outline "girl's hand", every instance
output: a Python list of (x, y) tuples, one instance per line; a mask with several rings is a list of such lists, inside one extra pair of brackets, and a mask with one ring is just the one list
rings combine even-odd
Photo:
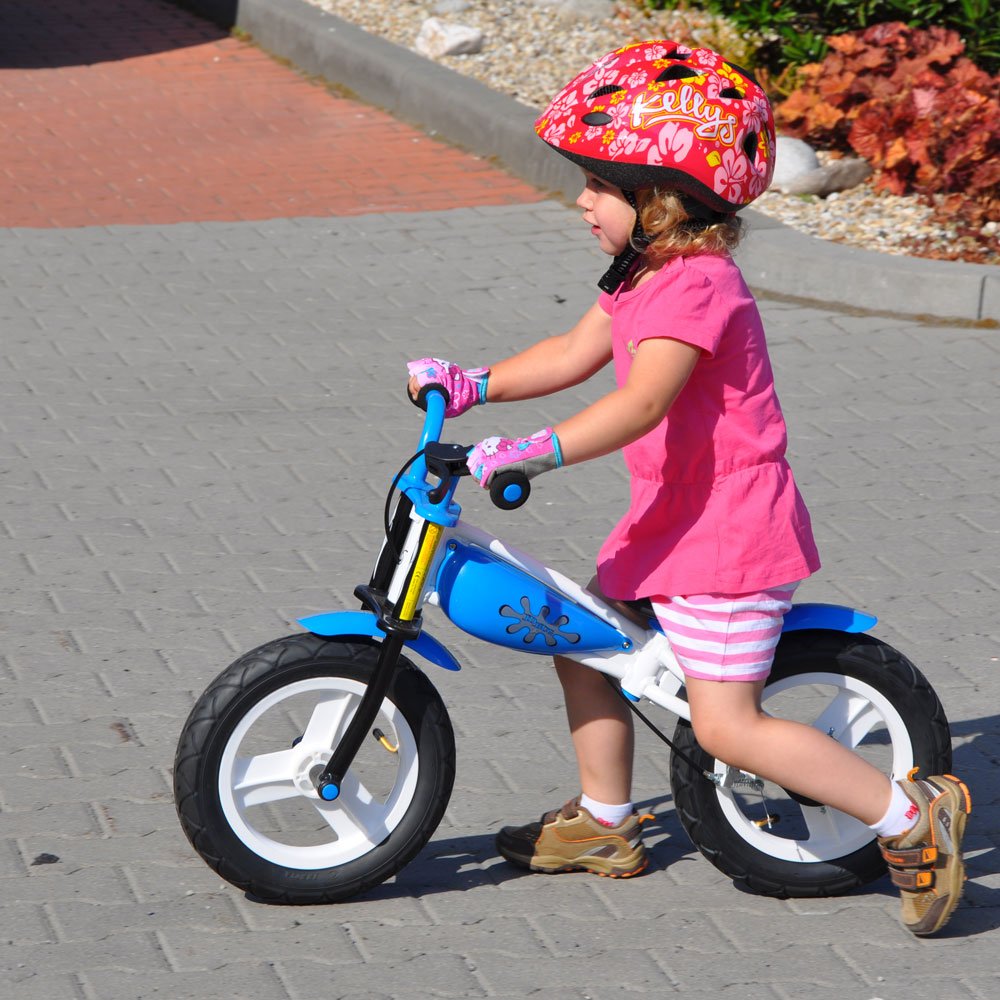
[(459, 416), (473, 406), (485, 404), (487, 384), (490, 371), (489, 367), (465, 370), (450, 362), (434, 358), (424, 358), (406, 363), (411, 377), (408, 384), (408, 391), (411, 401), (415, 401), (420, 388), (431, 384), (440, 385), (448, 394), (449, 400), (445, 410), (445, 417)]
[(526, 438), (508, 439), (494, 436), (483, 440), (474, 447), (468, 456), (467, 465), (472, 475), (485, 488), (489, 487), (491, 479), (497, 471), (507, 468), (520, 472), (530, 479), (546, 471), (559, 467), (563, 464), (558, 438), (551, 428), (546, 428)]

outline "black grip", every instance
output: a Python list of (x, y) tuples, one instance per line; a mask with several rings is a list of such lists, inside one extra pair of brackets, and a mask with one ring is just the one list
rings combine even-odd
[(511, 470), (496, 473), (490, 481), (489, 489), (491, 500), (496, 507), (506, 510), (513, 510), (518, 508), (526, 502), (530, 494), (531, 489), (529, 480), (522, 472)]
[(439, 392), (444, 398), (446, 408), (450, 400), (450, 393), (443, 385), (435, 383), (428, 383), (420, 388), (415, 398), (407, 391), (408, 397), (413, 404), (425, 412), (427, 408), (426, 399), (429, 393), (434, 392)]

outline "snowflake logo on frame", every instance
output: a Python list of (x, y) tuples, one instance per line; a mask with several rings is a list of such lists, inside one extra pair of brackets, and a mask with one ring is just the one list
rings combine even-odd
[(521, 608), (520, 612), (505, 604), (499, 610), (500, 616), (513, 619), (506, 629), (507, 633), (513, 635), (521, 630), (525, 630), (523, 641), (526, 645), (530, 644), (538, 637), (542, 637), (546, 646), (555, 647), (560, 639), (573, 645), (581, 640), (579, 634), (561, 631), (569, 621), (569, 617), (565, 615), (549, 620), (551, 609), (546, 605), (542, 606), (536, 616), (531, 610), (528, 596), (522, 596), (520, 600)]

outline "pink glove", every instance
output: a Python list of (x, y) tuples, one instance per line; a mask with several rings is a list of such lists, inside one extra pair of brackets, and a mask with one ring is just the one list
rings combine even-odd
[(450, 362), (434, 358), (424, 358), (406, 363), (409, 374), (416, 379), (420, 387), (430, 384), (440, 385), (449, 393), (449, 400), (445, 412), (445, 417), (455, 417), (465, 412), (475, 405), (485, 404), (487, 384), (490, 372), (489, 368), (480, 368), (465, 370)]
[(484, 488), (488, 487), (494, 474), (504, 468), (522, 472), (529, 479), (549, 470), (562, 466), (563, 462), (558, 438), (551, 428), (546, 428), (526, 438), (508, 439), (494, 436), (483, 440), (474, 447), (467, 460), (468, 469)]

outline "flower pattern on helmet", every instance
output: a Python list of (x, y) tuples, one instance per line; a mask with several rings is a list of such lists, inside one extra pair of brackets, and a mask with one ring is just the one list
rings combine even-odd
[(666, 39), (632, 43), (603, 56), (563, 88), (536, 122), (536, 133), (552, 147), (595, 174), (628, 191), (657, 184), (678, 189), (718, 212), (733, 212), (750, 203), (767, 188), (773, 173), (775, 141), (773, 114), (767, 96), (750, 74), (710, 49), (687, 47)]
[(726, 200), (730, 200), (742, 191), (747, 182), (748, 165), (746, 157), (739, 158), (733, 149), (726, 149), (721, 156), (721, 164), (715, 172), (713, 180), (715, 191), (723, 196)]
[(616, 133), (608, 146), (608, 151), (610, 156), (625, 155), (639, 154), (648, 148), (652, 141), (650, 138), (642, 138), (637, 134), (624, 129)]
[(661, 128), (658, 138), (657, 146), (651, 149), (647, 161), (651, 164), (661, 164), (665, 161), (682, 162), (690, 152), (694, 143), (694, 133), (690, 128), (672, 122)]

